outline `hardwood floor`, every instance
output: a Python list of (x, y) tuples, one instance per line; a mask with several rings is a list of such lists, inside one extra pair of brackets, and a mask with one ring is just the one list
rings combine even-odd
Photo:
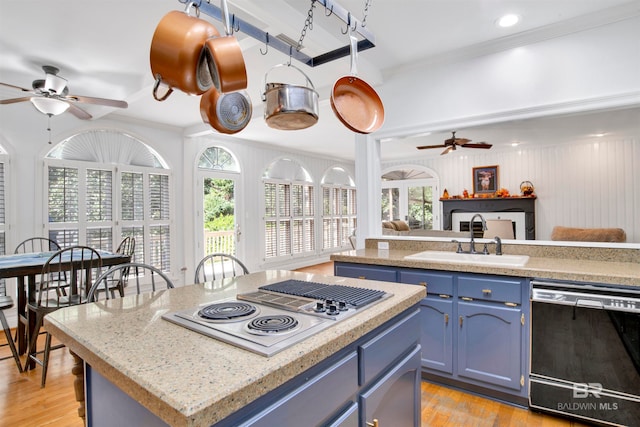
[[(83, 423), (77, 415), (77, 406), (73, 386), (74, 377), (71, 373), (73, 359), (66, 348), (51, 352), (46, 388), (40, 388), (41, 367), (25, 373), (19, 373), (12, 359), (0, 361), (0, 427), (10, 426), (82, 427)], [(541, 414), (422, 381), (422, 426), (538, 426), (545, 427), (568, 426), (582, 426), (582, 424), (548, 415)], [(307, 272), (333, 275), (333, 263), (329, 262), (299, 270)], [(0, 357), (11, 355), (7, 346), (0, 348)], [(0, 344), (6, 343), (5, 335), (0, 332)]]

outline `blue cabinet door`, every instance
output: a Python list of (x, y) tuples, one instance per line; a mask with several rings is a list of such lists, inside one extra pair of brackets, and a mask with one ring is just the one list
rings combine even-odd
[(361, 394), (360, 399), (361, 426), (365, 426), (377, 420), (379, 426), (387, 426), (420, 427), (421, 419), (420, 366), (420, 346), (418, 345), (384, 376)]
[(458, 324), (458, 376), (464, 377), (515, 390), (522, 390), (521, 378), (524, 374), (524, 368), (521, 363), (521, 347), (523, 328), (521, 321), (521, 309), (502, 306), (494, 306), (472, 302), (459, 301), (457, 306)]
[(421, 308), (420, 312), (422, 329), (421, 331), (422, 365), (423, 368), (432, 369), (442, 373), (453, 374), (453, 333), (455, 321), (453, 317), (453, 301), (450, 299), (441, 299), (437, 297), (427, 297), (421, 301)]

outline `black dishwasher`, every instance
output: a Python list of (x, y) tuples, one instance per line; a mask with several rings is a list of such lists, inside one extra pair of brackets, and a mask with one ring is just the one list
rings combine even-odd
[(531, 408), (567, 415), (602, 424), (619, 425), (636, 425), (640, 419), (640, 289), (631, 287), (625, 288), (533, 280), (531, 294), (531, 363), (529, 400)]

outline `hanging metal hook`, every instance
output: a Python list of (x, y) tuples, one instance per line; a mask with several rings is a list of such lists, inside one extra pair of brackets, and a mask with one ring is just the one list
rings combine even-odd
[(347, 27), (344, 31), (341, 29), (342, 34), (344, 35), (348, 34), (350, 26), (351, 26), (351, 17), (350, 12), (348, 12), (347, 21)]
[(262, 55), (266, 55), (268, 53), (269, 43), (269, 34), (268, 31), (265, 35), (265, 48), (264, 53), (261, 47), (260, 52)]
[(291, 66), (292, 62), (292, 56), (293, 46), (290, 45), (289, 54), (289, 60), (287, 64), (289, 66)]
[(334, 5), (332, 3), (331, 6), (331, 10), (330, 8), (329, 13), (327, 13), (328, 7), (327, 9), (326, 3), (325, 1), (325, 16), (329, 17), (330, 16), (333, 14), (333, 9)]
[(240, 31), (240, 22), (238, 21), (236, 26), (235, 14), (233, 14), (232, 17), (232, 34)]

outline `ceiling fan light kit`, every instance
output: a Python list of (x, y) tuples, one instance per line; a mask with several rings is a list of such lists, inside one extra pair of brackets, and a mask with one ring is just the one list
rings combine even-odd
[(64, 101), (58, 99), (45, 97), (31, 97), (30, 101), (34, 106), (37, 110), (44, 114), (49, 115), (58, 115), (63, 113), (69, 109), (70, 104)]
[(6, 83), (0, 82), (0, 86), (3, 86), (19, 90), (30, 95), (24, 97), (0, 100), (0, 104), (12, 104), (26, 101), (30, 101), (38, 111), (50, 117), (61, 114), (68, 111), (79, 119), (86, 120), (93, 118), (90, 114), (76, 105), (78, 103), (83, 103), (113, 107), (118, 108), (127, 108), (128, 104), (124, 101), (76, 95), (71, 95), (67, 86), (68, 80), (58, 76), (59, 70), (56, 66), (45, 65), (41, 67), (45, 73), (45, 79), (37, 79), (32, 82), (32, 89), (28, 89)]

